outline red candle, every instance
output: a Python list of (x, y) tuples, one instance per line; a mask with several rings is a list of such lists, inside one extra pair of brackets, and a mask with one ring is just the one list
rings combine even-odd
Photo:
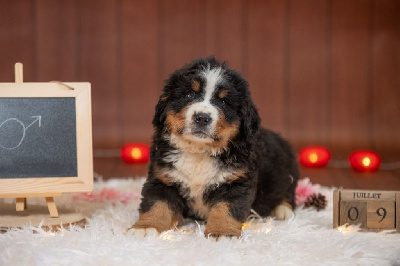
[(381, 160), (378, 154), (375, 152), (367, 150), (358, 150), (350, 154), (349, 158), (351, 167), (355, 170), (359, 172), (373, 172), (379, 169), (379, 168), (381, 164)]
[(133, 143), (129, 143), (124, 145), (121, 149), (121, 158), (127, 163), (133, 164), (134, 163), (144, 163), (148, 162), (149, 158), (150, 151), (148, 146), (144, 144)]
[(331, 158), (331, 155), (328, 149), (324, 147), (320, 146), (309, 146), (300, 150), (299, 155), (299, 159), (301, 164), (306, 167), (318, 168), (326, 166)]

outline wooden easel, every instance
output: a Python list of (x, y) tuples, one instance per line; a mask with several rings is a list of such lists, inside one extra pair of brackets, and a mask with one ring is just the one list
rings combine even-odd
[[(13, 194), (1, 195), (2, 198), (16, 198), (16, 211), (23, 211), (28, 208), (27, 207), (27, 203), (26, 198), (29, 197), (45, 197), (49, 212), (50, 212), (50, 216), (54, 218), (59, 216), (57, 208), (54, 199), (54, 197), (59, 196), (61, 196), (61, 193), (30, 193), (28, 194)], [(15, 83), (23, 83), (23, 67), (22, 63), (16, 63), (15, 66)]]
[[(93, 190), (93, 163), (91, 115), (91, 84), (87, 82), (23, 82), (23, 66), (18, 62), (15, 66), (15, 83), (5, 82), (0, 82), (0, 99), (2, 103), (14, 99), (25, 98), (30, 109), (37, 100), (56, 103), (60, 97), (72, 98), (75, 103), (73, 107), (76, 116), (69, 119), (75, 119), (75, 127), (69, 127), (64, 130), (47, 131), (47, 134), (62, 134), (68, 131), (74, 136), (76, 143), (76, 171), (70, 175), (59, 177), (55, 174), (51, 177), (41, 177), (39, 172), (31, 175), (25, 172), (25, 177), (8, 178), (1, 174), (0, 183), (0, 198), (16, 199), (16, 202), (0, 201), (0, 233), (5, 232), (10, 228), (19, 228), (27, 225), (35, 227), (39, 226), (50, 230), (72, 224), (82, 226), (85, 222), (85, 216), (74, 209), (63, 206), (56, 206), (54, 198), (65, 193), (87, 193)], [(27, 206), (27, 197), (45, 198), (46, 204), (31, 203)], [(47, 115), (62, 120), (66, 113), (59, 114), (47, 112)], [(11, 109), (13, 113), (19, 113), (19, 106), (11, 107), (2, 104), (1, 108)]]

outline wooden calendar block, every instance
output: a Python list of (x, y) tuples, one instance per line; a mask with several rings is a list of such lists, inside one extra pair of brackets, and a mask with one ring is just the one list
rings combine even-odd
[(367, 226), (367, 202), (347, 201), (342, 201), (340, 204), (340, 223), (341, 225), (346, 224), (355, 225), (360, 224), (361, 228)]
[(398, 232), (400, 233), (400, 193), (396, 193), (396, 208), (395, 206), (396, 210), (396, 227)]
[(335, 228), (345, 224), (356, 225), (360, 225), (361, 228), (368, 230), (396, 229), (400, 233), (400, 191), (383, 191), (361, 190), (346, 190), (335, 190), (333, 194), (333, 227)]
[(373, 202), (367, 202), (367, 228), (376, 229), (395, 228), (395, 202), (391, 201), (377, 201)]

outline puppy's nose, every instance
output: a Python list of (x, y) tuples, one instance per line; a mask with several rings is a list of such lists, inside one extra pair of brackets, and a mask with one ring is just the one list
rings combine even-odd
[(212, 120), (209, 114), (203, 113), (198, 113), (194, 114), (194, 120), (197, 125), (202, 126), (206, 126), (211, 123)]

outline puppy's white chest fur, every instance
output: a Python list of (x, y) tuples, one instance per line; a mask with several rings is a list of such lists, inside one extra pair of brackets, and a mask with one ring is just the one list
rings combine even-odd
[(223, 182), (228, 174), (228, 172), (221, 169), (220, 166), (214, 157), (212, 157), (205, 153), (194, 153), (182, 151), (178, 153), (173, 153), (166, 157), (166, 161), (173, 163), (175, 169), (169, 171), (169, 175), (177, 182), (181, 183), (185, 189), (188, 189), (188, 193), (184, 196), (190, 199), (194, 199), (203, 195), (205, 189), (209, 186)]
[(205, 153), (194, 153), (186, 151), (180, 151), (166, 156), (165, 161), (168, 162), (173, 163), (174, 169), (168, 170), (168, 174), (175, 182), (179, 182), (182, 186), (182, 196), (186, 198), (190, 207), (201, 218), (206, 219), (209, 212), (209, 206), (203, 202), (203, 196), (204, 192), (210, 185), (217, 185), (227, 180), (225, 179), (233, 173), (221, 166), (215, 158)]

